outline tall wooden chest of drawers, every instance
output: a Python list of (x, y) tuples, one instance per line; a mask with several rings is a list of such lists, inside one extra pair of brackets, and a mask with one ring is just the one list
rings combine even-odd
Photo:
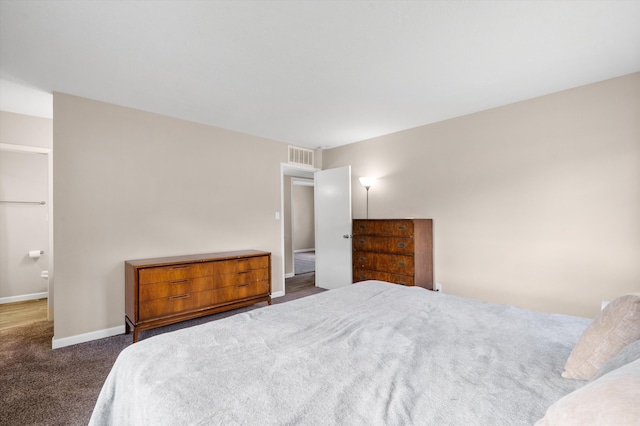
[(353, 224), (353, 282), (368, 280), (380, 280), (410, 286), (418, 286), (433, 290), (433, 252), (432, 219), (374, 219), (370, 220), (354, 219)]
[(126, 333), (133, 329), (133, 342), (138, 341), (138, 331), (167, 325), (173, 323), (266, 301), (271, 305), (271, 253), (253, 250), (238, 251), (125, 261), (125, 311)]

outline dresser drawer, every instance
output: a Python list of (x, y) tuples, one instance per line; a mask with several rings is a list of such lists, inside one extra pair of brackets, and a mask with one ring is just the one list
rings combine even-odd
[(387, 220), (359, 220), (357, 219), (353, 221), (353, 234), (356, 235), (372, 235), (371, 234), (383, 236), (412, 236), (414, 233), (414, 222), (409, 219)]
[(152, 300), (181, 294), (201, 291), (261, 281), (269, 280), (269, 269), (257, 269), (233, 274), (229, 273), (225, 274), (193, 278), (187, 278), (168, 281), (143, 284), (139, 285), (139, 297), (140, 301)]
[(207, 290), (205, 291), (181, 293), (167, 297), (144, 301), (140, 301), (139, 306), (139, 320), (143, 321), (182, 313), (195, 310), (208, 306), (214, 290)]
[(269, 294), (270, 290), (270, 286), (269, 281), (260, 281), (248, 284), (240, 284), (223, 288), (192, 292), (188, 292), (176, 294), (166, 297), (143, 301), (140, 301), (139, 310), (139, 317), (140, 321), (144, 321), (183, 313), (196, 310), (208, 308), (214, 305), (222, 304), (263, 294)]
[(216, 262), (205, 262), (203, 263), (197, 263), (178, 265), (173, 265), (149, 268), (144, 268), (139, 270), (139, 283), (142, 284), (179, 280), (196, 277), (211, 275), (213, 271), (213, 264)]
[(411, 255), (414, 251), (414, 240), (410, 237), (386, 237), (368, 236), (365, 235), (361, 236), (353, 236), (353, 244), (354, 250), (361, 251), (371, 251), (398, 254), (402, 254)]
[(264, 294), (268, 294), (270, 291), (270, 286), (269, 281), (260, 281), (252, 283), (239, 284), (214, 290), (212, 304), (221, 304)]
[(385, 254), (383, 253), (379, 253), (356, 251), (354, 254), (353, 261), (356, 269), (360, 268), (362, 269), (392, 273), (397, 274), (414, 276), (414, 258), (411, 256)]
[(165, 282), (156, 283), (142, 284), (139, 287), (139, 298), (140, 302), (156, 299), (179, 295), (183, 294), (203, 291), (213, 289), (213, 281), (211, 277), (201, 277), (199, 278), (189, 278)]
[(269, 268), (264, 268), (262, 269), (257, 269), (245, 271), (243, 272), (215, 275), (211, 277), (214, 284), (214, 288), (218, 288), (251, 283), (262, 281), (269, 280)]
[(414, 286), (414, 278), (410, 276), (403, 275), (377, 271), (373, 271), (357, 268), (359, 269), (354, 270), (353, 281), (355, 283), (360, 281), (371, 280), (377, 280), (382, 281), (408, 286)]
[(219, 274), (226, 274), (239, 273), (253, 270), (269, 268), (269, 256), (260, 256), (258, 257), (253, 257), (241, 259), (216, 262), (213, 262), (213, 267), (212, 274), (218, 275)]

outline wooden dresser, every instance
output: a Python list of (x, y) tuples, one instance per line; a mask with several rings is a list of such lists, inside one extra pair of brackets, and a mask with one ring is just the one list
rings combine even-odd
[(432, 219), (375, 219), (371, 220), (353, 219), (353, 283), (368, 280), (380, 280), (408, 286), (418, 286), (433, 290), (433, 252)]
[(133, 328), (133, 342), (138, 341), (138, 332), (198, 317), (229, 310), (265, 301), (271, 304), (271, 253), (252, 250), (133, 260), (125, 261), (125, 310), (126, 334)]

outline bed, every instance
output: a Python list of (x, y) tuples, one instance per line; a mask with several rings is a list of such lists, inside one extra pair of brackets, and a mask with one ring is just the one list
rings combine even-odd
[(288, 424), (339, 425), (532, 425), (542, 418), (552, 404), (590, 382), (561, 377), (564, 366), (576, 343), (592, 321), (584, 318), (545, 313), (442, 294), (415, 287), (405, 287), (378, 281), (365, 281), (347, 287), (251, 311), (201, 325), (149, 338), (126, 348), (117, 359), (103, 387), (91, 418), (90, 425), (283, 425)]

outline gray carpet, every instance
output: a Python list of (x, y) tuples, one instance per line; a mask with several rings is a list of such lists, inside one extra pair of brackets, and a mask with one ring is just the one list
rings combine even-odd
[[(51, 351), (51, 339), (53, 335), (53, 322), (42, 321), (32, 324), (0, 331), (0, 425), (7, 426), (44, 425), (86, 425), (88, 421), (103, 383), (120, 351), (132, 343), (132, 334), (111, 337)], [(266, 306), (265, 302), (259, 304), (155, 329), (140, 332), (140, 340), (162, 333), (215, 320), (246, 311)], [(325, 291), (315, 287), (308, 287), (273, 300), (274, 305)]]
[(295, 275), (305, 274), (315, 271), (315, 250), (310, 252), (300, 252), (294, 254), (294, 271)]

